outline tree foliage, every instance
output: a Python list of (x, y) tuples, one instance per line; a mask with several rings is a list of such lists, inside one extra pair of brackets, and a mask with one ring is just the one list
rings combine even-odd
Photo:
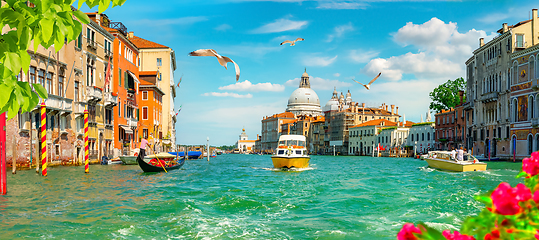
[(30, 1), (14, 0), (2, 0), (0, 10), (0, 26), (3, 28), (0, 37), (0, 113), (7, 112), (9, 120), (16, 115), (19, 111), (26, 112), (30, 111), (38, 104), (40, 96), (43, 100), (48, 97), (45, 89), (39, 84), (34, 84), (30, 86), (28, 82), (17, 81), (17, 75), (22, 72), (27, 72), (29, 68), (31, 59), (26, 49), (33, 48), (35, 52), (40, 45), (46, 48), (54, 46), (56, 53), (64, 46), (65, 41), (70, 42), (76, 39), (82, 31), (82, 23), (87, 24), (90, 20), (85, 13), (79, 10), (84, 3), (91, 8), (98, 6), (98, 11), (103, 13), (112, 3), (112, 7), (122, 5), (126, 0), (78, 0), (78, 9), (72, 10), (72, 5), (76, 0), (34, 0)]
[[(454, 80), (449, 80), (435, 88), (429, 95), (432, 101), (430, 104), (429, 108), (438, 112), (452, 108), (456, 106), (460, 103), (459, 91), (464, 91), (466, 83), (462, 77)], [(465, 98), (462, 99), (465, 101)]]

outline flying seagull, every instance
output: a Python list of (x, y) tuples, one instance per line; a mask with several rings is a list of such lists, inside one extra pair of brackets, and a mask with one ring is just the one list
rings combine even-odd
[(370, 90), (370, 85), (381, 75), (381, 71), (379, 74), (366, 85), (363, 84), (353, 79), (352, 80), (363, 86), (368, 90)]
[(287, 40), (283, 41), (280, 45), (287, 44), (285, 43), (290, 43), (290, 46), (294, 46), (296, 41), (304, 41), (304, 39), (302, 38), (297, 38), (297, 39), (293, 41)]
[(236, 77), (236, 81), (240, 80), (239, 79), (240, 73), (240, 69), (238, 65), (232, 60), (228, 57), (219, 55), (215, 50), (211, 49), (200, 49), (189, 53), (190, 56), (211, 56), (216, 57), (219, 62), (220, 66), (221, 65), (227, 69), (227, 63), (231, 62), (235, 65)]

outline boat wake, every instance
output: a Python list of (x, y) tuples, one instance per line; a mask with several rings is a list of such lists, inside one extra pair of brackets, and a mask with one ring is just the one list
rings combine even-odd
[(418, 168), (420, 171), (427, 172), (432, 172), (436, 170), (437, 169), (426, 167), (420, 167)]
[(271, 171), (280, 172), (280, 171), (287, 172), (299, 172), (311, 170), (317, 169), (312, 167), (302, 168), (267, 168), (251, 167), (254, 169), (259, 169)]

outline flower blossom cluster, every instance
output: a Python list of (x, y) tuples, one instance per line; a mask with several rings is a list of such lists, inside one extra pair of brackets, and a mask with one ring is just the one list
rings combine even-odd
[(397, 240), (441, 239), (441, 236), (448, 240), (475, 240), (475, 238), (488, 240), (501, 239), (539, 239), (539, 197), (539, 151), (531, 154), (529, 158), (522, 159), (522, 171), (516, 177), (524, 177), (525, 184), (520, 183), (513, 187), (507, 182), (502, 182), (489, 195), (476, 196), (476, 200), (485, 204), (486, 208), (478, 215), (474, 217), (470, 217), (464, 222), (460, 232), (456, 231), (444, 230), (441, 234), (437, 230), (431, 229), (421, 224), (416, 226), (412, 223), (405, 223), (397, 236)]

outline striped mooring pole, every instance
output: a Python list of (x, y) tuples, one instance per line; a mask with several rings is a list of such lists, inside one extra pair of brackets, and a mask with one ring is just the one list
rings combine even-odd
[(6, 195), (7, 193), (7, 181), (6, 158), (6, 112), (0, 114), (0, 195)]
[(42, 163), (42, 176), (47, 176), (47, 162), (46, 133), (46, 106), (44, 102), (42, 102), (41, 105), (41, 133), (42, 147), (41, 145), (42, 151), (41, 161)]
[(85, 173), (89, 173), (89, 158), (88, 139), (88, 112), (87, 107), (85, 107), (84, 114), (84, 138), (85, 156)]

